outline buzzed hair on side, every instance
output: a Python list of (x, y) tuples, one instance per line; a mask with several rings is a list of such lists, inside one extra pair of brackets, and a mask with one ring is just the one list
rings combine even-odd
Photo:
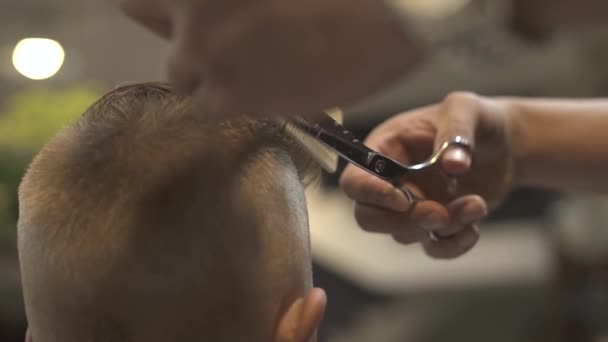
[[(193, 111), (190, 98), (173, 94), (169, 86), (161, 82), (120, 86), (95, 102), (81, 117), (50, 141), (34, 159), (20, 186), (19, 250), (27, 312), (35, 342), (108, 341), (152, 341), (187, 340), (204, 332), (206, 339), (216, 341), (242, 341), (268, 338), (270, 332), (261, 328), (273, 325), (267, 313), (280, 310), (286, 298), (272, 298), (278, 294), (294, 296), (310, 287), (310, 257), (307, 215), (303, 187), (317, 177), (320, 170), (304, 149), (283, 132), (282, 121), (272, 119), (256, 120), (245, 117), (221, 123)], [(238, 325), (243, 331), (222, 329), (232, 324)]]

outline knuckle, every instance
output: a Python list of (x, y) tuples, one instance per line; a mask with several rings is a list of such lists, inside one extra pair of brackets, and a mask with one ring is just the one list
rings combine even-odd
[(465, 91), (456, 91), (448, 94), (444, 99), (443, 104), (448, 106), (453, 105), (458, 105), (464, 103), (476, 103), (479, 99), (479, 95), (473, 92)]
[[(394, 154), (395, 147), (398, 147), (401, 143), (403, 133), (404, 135), (403, 129), (399, 131), (395, 131), (387, 132), (377, 139), (378, 141), (374, 146), (369, 146), (376, 149), (380, 152), (386, 154)], [(395, 155), (391, 157), (396, 157)]]
[(442, 109), (439, 113), (448, 114), (454, 112), (455, 109), (464, 108), (471, 109), (478, 108), (480, 104), (480, 96), (472, 92), (460, 91), (449, 93), (446, 97), (445, 97), (441, 104)]

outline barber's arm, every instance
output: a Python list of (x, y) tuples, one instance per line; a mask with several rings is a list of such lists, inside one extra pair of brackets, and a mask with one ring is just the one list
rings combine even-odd
[(114, 0), (132, 19), (171, 41), (171, 54), (168, 70), (169, 78), (177, 89), (195, 96), (198, 106), (206, 115), (271, 114), (316, 112), (331, 107), (347, 105), (373, 93), (401, 77), (421, 60), (422, 50), (383, 1), (374, 0)]
[(560, 100), (538, 99), (503, 99), (509, 104), (512, 114), (519, 117), (516, 122), (518, 134), (513, 141), (513, 148), (516, 164), (514, 181), (518, 185), (545, 187), (566, 190), (599, 192), (608, 194), (608, 123), (608, 100)]
[[(608, 100), (563, 100), (508, 98), (488, 98), (469, 93), (453, 93), (440, 103), (398, 115), (377, 127), (369, 136), (366, 144), (404, 163), (421, 161), (453, 137), (461, 136), (473, 143), (473, 155), (462, 149), (452, 149), (445, 153), (442, 160), (443, 172), (459, 178), (457, 194), (448, 193), (444, 183), (432, 178), (411, 178), (408, 187), (427, 200), (410, 207), (405, 196), (390, 185), (352, 166), (348, 167), (342, 176), (341, 184), (347, 195), (355, 201), (355, 215), (360, 226), (367, 231), (390, 234), (398, 241), (405, 244), (420, 242), (429, 255), (439, 258), (452, 258), (464, 254), (476, 244), (479, 236), (476, 224), (501, 202), (511, 189), (521, 186), (543, 187), (563, 190), (608, 192)], [(429, 237), (429, 231), (447, 238), (435, 241)]]

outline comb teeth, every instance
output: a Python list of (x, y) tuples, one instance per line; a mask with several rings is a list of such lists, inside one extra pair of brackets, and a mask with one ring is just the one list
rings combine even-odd
[[(311, 136), (300, 128), (288, 121), (285, 123), (285, 132), (295, 140), (301, 147), (305, 149), (320, 166), (327, 172), (332, 174), (336, 172), (338, 167), (339, 157), (335, 151), (329, 148), (315, 138)], [(334, 117), (337, 121), (341, 121), (341, 117)], [(337, 115), (337, 112), (330, 115)]]

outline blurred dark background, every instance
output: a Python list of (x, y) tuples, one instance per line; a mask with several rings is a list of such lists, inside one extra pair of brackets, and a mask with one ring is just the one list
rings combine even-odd
[[(358, 230), (350, 213), (350, 203), (336, 190), (337, 175), (325, 175), (322, 187), (311, 194), (310, 204), (316, 283), (329, 293), (330, 305), (320, 336), (321, 342), (476, 341), (599, 341), (606, 333), (608, 274), (607, 246), (599, 236), (606, 236), (604, 213), (608, 207), (603, 198), (528, 189), (517, 190), (482, 228), (484, 233), (479, 247), (466, 257), (450, 263), (432, 262), (416, 247), (397, 246), (390, 238), (367, 235)], [(164, 79), (163, 67), (167, 50), (165, 43), (130, 22), (105, 0), (4, 1), (0, 6), (0, 220), (0, 342), (22, 341), (26, 324), (20, 289), (14, 226), (18, 215), (16, 191), (20, 178), (33, 155), (56, 130), (74, 118), (99, 95), (120, 83)], [(457, 38), (433, 52), (423, 67), (398, 84), (347, 109), (346, 125), (363, 138), (375, 125), (395, 113), (441, 100), (451, 90), (471, 90), (487, 95), (506, 95), (564, 97), (604, 97), (608, 89), (608, 30), (533, 32), (527, 35), (514, 34), (509, 3), (501, 0), (402, 0), (412, 6), (422, 6), (431, 16), (423, 34), (437, 40), (449, 33)], [(52, 42), (24, 38), (48, 38), (60, 43), (62, 49)]]

